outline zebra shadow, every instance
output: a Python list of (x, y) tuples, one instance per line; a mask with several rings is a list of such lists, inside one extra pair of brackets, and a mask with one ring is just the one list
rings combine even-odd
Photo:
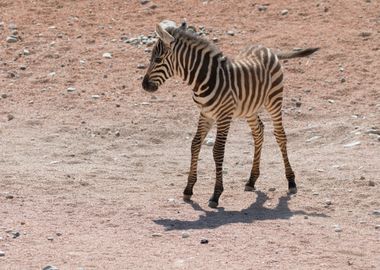
[(264, 207), (264, 203), (268, 200), (268, 196), (264, 193), (260, 191), (256, 191), (257, 197), (256, 201), (247, 208), (243, 209), (240, 211), (227, 211), (222, 207), (217, 208), (217, 211), (210, 211), (203, 209), (197, 202), (189, 202), (195, 211), (201, 211), (202, 213), (197, 220), (191, 220), (191, 221), (175, 219), (162, 219), (152, 220), (157, 224), (163, 226), (167, 230), (210, 229), (217, 228), (224, 225), (238, 223), (253, 223), (254, 221), (267, 220), (285, 220), (297, 215), (320, 217), (329, 217), (322, 213), (308, 212), (301, 210), (291, 211), (289, 208), (288, 203), (291, 198), (292, 197), (288, 195), (280, 197), (278, 205), (273, 209)]

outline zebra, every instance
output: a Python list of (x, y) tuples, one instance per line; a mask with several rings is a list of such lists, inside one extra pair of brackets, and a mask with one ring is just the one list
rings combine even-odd
[(310, 48), (285, 53), (277, 52), (262, 46), (250, 46), (239, 54), (234, 60), (228, 58), (212, 43), (200, 37), (189, 30), (185, 21), (178, 28), (174, 21), (164, 20), (156, 25), (156, 32), (158, 39), (153, 48), (148, 68), (142, 82), (143, 89), (149, 92), (154, 92), (169, 78), (175, 75), (180, 77), (193, 88), (192, 98), (200, 109), (197, 131), (191, 143), (191, 161), (187, 184), (183, 193), (184, 201), (190, 201), (197, 178), (197, 171), (198, 159), (202, 143), (214, 123), (216, 124), (216, 137), (213, 149), (213, 155), (216, 171), (216, 179), (213, 194), (209, 200), (208, 207), (217, 208), (223, 189), (223, 165), (225, 145), (231, 122), (234, 118), (246, 118), (254, 140), (254, 147), (253, 164), (249, 178), (245, 185), (245, 191), (254, 191), (256, 181), (261, 173), (259, 168), (261, 152), (264, 136), (264, 125), (258, 114), (260, 108), (265, 108), (268, 112), (273, 123), (275, 137), (281, 151), (284, 164), (289, 193), (297, 193), (297, 188), (294, 174), (289, 161), (287, 151), (287, 140), (282, 121), (283, 79), (283, 74), (280, 60), (307, 56), (317, 51), (320, 48)]

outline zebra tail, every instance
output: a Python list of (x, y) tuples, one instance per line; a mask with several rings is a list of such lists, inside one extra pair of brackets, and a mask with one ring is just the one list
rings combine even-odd
[(302, 49), (298, 51), (290, 52), (283, 52), (276, 53), (277, 57), (281, 60), (295, 58), (301, 57), (305, 57), (310, 55), (319, 50), (319, 48), (309, 48), (305, 49)]

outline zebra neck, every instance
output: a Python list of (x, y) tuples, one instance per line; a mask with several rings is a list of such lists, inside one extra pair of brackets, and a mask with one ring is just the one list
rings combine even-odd
[(178, 46), (175, 54), (174, 65), (176, 74), (180, 77), (189, 85), (193, 88), (194, 93), (200, 94), (210, 88), (216, 78), (216, 73), (221, 71), (221, 69), (226, 61), (226, 58), (222, 54), (211, 47), (203, 44), (193, 44), (185, 42)]

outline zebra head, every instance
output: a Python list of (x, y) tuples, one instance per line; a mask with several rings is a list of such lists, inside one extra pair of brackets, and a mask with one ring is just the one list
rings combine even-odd
[[(159, 86), (163, 84), (166, 80), (174, 75), (174, 70), (173, 66), (172, 53), (173, 46), (175, 42), (175, 39), (172, 34), (170, 34), (168, 30), (169, 28), (171, 33), (176, 28), (176, 24), (172, 21), (165, 20), (156, 25), (156, 32), (158, 36), (158, 40), (153, 48), (149, 66), (143, 80), (142, 85), (143, 89), (149, 92), (153, 92), (157, 90)], [(179, 27), (182, 29), (186, 29), (187, 26), (185, 22)]]

